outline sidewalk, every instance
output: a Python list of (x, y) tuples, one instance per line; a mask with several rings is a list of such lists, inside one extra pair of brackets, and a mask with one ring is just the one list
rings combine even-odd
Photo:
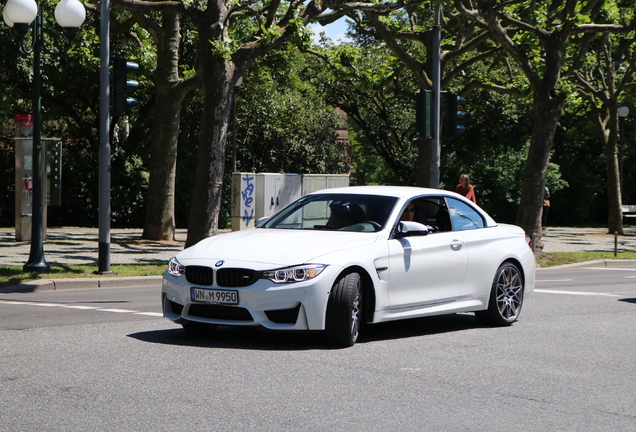
[[(558, 252), (579, 252), (602, 251), (613, 252), (615, 245), (615, 235), (607, 233), (607, 228), (580, 228), (548, 227), (543, 233), (542, 240), (544, 245), (543, 252), (547, 253)], [(617, 249), (619, 252), (624, 251), (632, 251), (636, 250), (636, 227), (624, 227), (625, 235), (617, 237)]]
[[(185, 229), (177, 230), (175, 241), (154, 241), (141, 239), (143, 229), (110, 229), (110, 265), (154, 262), (161, 261), (167, 265), (168, 261), (184, 248), (187, 233)], [(47, 229), (47, 235), (43, 246), (45, 259), (50, 266), (88, 264), (99, 265), (99, 233), (97, 228), (64, 227)], [(161, 285), (161, 276), (133, 277), (118, 277), (114, 275), (105, 275), (95, 278), (42, 279), (10, 287), (0, 288), (0, 293), (23, 292), (104, 287)], [(30, 242), (16, 242), (14, 228), (0, 228), (0, 265), (18, 266), (20, 268), (28, 261), (30, 253)]]
[[(154, 241), (141, 239), (142, 229), (111, 229), (111, 241), (110, 264), (126, 264), (164, 261), (167, 267), (168, 261), (184, 248), (187, 232), (184, 228), (176, 231), (176, 241)], [(45, 260), (51, 265), (98, 264), (98, 228), (65, 227), (48, 229), (44, 249)], [(546, 229), (543, 234), (544, 252), (614, 251), (614, 235), (607, 234), (607, 228), (564, 228), (557, 227)], [(0, 292), (8, 292), (12, 289), (40, 290), (114, 286), (126, 286), (144, 284), (159, 284), (161, 276), (134, 278), (119, 278), (111, 276), (105, 276), (100, 278), (70, 279), (44, 279), (16, 287), (0, 288)], [(0, 265), (5, 265), (22, 267), (28, 260), (30, 252), (30, 242), (16, 242), (14, 228), (0, 228)], [(626, 235), (617, 237), (618, 251), (636, 250), (636, 226), (625, 229)]]
[[(176, 231), (176, 241), (154, 241), (141, 239), (143, 229), (111, 229), (110, 264), (125, 264), (163, 261), (167, 262), (184, 248), (187, 232), (184, 228)], [(99, 234), (97, 228), (64, 227), (47, 229), (47, 235), (44, 245), (44, 253), (47, 263), (54, 265), (98, 264), (98, 254)], [(30, 252), (30, 242), (16, 242), (14, 228), (0, 228), (0, 265), (23, 266), (28, 260)]]

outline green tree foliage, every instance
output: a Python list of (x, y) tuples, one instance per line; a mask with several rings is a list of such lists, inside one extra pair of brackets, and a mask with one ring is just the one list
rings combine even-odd
[(239, 79), (243, 77), (255, 60), (287, 42), (305, 43), (309, 36), (304, 29), (307, 24), (320, 18), (325, 6), (321, 3), (296, 1), (287, 3), (275, 2), (228, 2), (221, 0), (204, 3), (162, 2), (119, 0), (120, 5), (146, 13), (162, 11), (170, 11), (189, 21), (196, 29), (197, 56), (196, 69), (203, 91), (202, 117), (199, 134), (195, 173), (186, 244), (190, 246), (208, 236), (216, 233), (221, 209), (226, 157), (226, 146), (230, 120), (231, 102)]
[[(236, 131), (236, 141), (230, 132), (226, 156), (224, 190), (218, 228), (227, 228), (230, 224), (230, 181), (233, 164), (233, 143), (236, 142), (236, 169), (241, 172), (338, 173), (348, 173), (349, 165), (345, 149), (335, 144), (335, 129), (340, 120), (333, 107), (326, 104), (317, 88), (306, 79), (309, 72), (305, 61), (296, 48), (288, 46), (288, 49), (274, 51), (256, 62), (245, 76), (236, 93), (236, 127), (230, 129)], [(182, 117), (179, 141), (176, 187), (176, 223), (178, 227), (186, 227), (193, 179), (193, 168), (198, 148), (196, 136), (200, 121), (201, 91), (197, 89), (182, 107)]]
[(349, 168), (345, 150), (337, 145), (335, 131), (342, 120), (334, 108), (326, 105), (318, 89), (310, 84), (312, 72), (306, 65), (297, 49), (291, 48), (273, 52), (260, 61), (256, 62), (238, 89), (236, 124), (238, 150), (237, 171), (256, 172), (322, 173), (340, 174), (348, 172)]
[[(66, 225), (97, 226), (99, 122), (99, 27), (98, 14), (89, 12), (86, 20), (72, 44), (68, 44), (53, 17), (54, 3), (42, 2), (45, 12), (45, 39), (46, 51), (42, 56), (42, 137), (59, 137), (63, 144), (62, 205), (48, 207), (48, 226)], [(147, 178), (146, 139), (148, 128), (144, 122), (147, 112), (148, 88), (141, 77), (142, 86), (136, 94), (142, 103), (113, 143), (111, 204), (115, 226), (141, 226), (144, 217), (138, 213), (143, 206)], [(30, 113), (32, 97), (32, 55), (19, 56), (18, 44), (7, 31), (1, 31), (0, 57), (4, 66), (0, 78), (5, 89), (0, 110), (10, 126), (4, 129), (2, 135), (3, 146), (13, 149), (13, 115), (17, 113)], [(146, 35), (137, 33), (133, 39), (123, 39), (113, 31), (112, 53), (126, 53), (144, 65), (142, 53), (148, 52)], [(14, 202), (13, 193), (14, 173), (12, 152), (5, 165), (11, 166), (9, 175), (3, 175), (0, 190), (10, 190), (10, 197), (4, 201), (9, 209), (1, 212), (2, 224), (13, 225)], [(24, 42), (30, 44), (29, 35)], [(142, 121), (136, 121), (137, 114)]]
[(520, 197), (523, 168), (525, 164), (531, 127), (531, 117), (528, 111), (528, 101), (482, 90), (471, 94), (468, 104), (464, 108), (469, 114), (464, 123), (467, 127), (466, 132), (455, 139), (443, 142), (441, 173), (441, 187), (450, 190), (454, 190), (460, 174), (464, 173), (469, 175), (475, 188), (479, 205), (490, 213), (498, 221), (514, 223)]
[[(392, 173), (390, 177), (392, 183), (405, 185), (414, 183), (416, 170), (417, 149), (414, 143), (415, 133), (415, 125), (414, 94), (416, 86), (411, 73), (397, 58), (390, 53), (378, 41), (369, 43), (368, 39), (366, 44), (361, 46), (345, 43), (337, 45), (327, 43), (318, 51), (309, 51), (322, 62), (313, 65), (312, 81), (330, 104), (338, 107), (346, 112), (350, 121), (354, 123), (361, 133), (356, 135), (369, 145), (362, 152), (380, 156)], [(362, 149), (357, 145), (355, 150)]]
[(624, 17), (608, 24), (606, 10), (615, 6), (613, 2), (601, 2), (590, 0), (545, 3), (537, 2), (511, 2), (500, 4), (487, 0), (454, 2), (461, 12), (487, 28), (492, 38), (517, 65), (524, 75), (533, 94), (533, 128), (523, 180), (521, 198), (517, 222), (532, 237), (536, 251), (541, 249), (541, 216), (544, 187), (551, 150), (557, 127), (570, 91), (561, 79), (565, 71), (574, 72), (580, 65), (580, 60), (586, 53), (589, 47), (586, 36), (601, 32), (627, 32), (633, 24)]
[[(46, 52), (42, 54), (41, 74), (42, 126), (42, 137), (59, 137), (63, 140), (65, 158), (63, 191), (62, 196), (65, 213), (71, 208), (82, 209), (74, 214), (85, 224), (90, 224), (93, 215), (90, 213), (94, 187), (91, 183), (95, 178), (91, 169), (93, 157), (89, 149), (96, 148), (96, 118), (98, 95), (98, 78), (95, 72), (98, 63), (95, 56), (98, 52), (97, 38), (93, 30), (95, 22), (90, 15), (82, 29), (70, 47), (53, 18), (53, 5), (42, 1), (41, 6), (45, 9), (44, 22), (45, 34), (44, 41)], [(3, 24), (0, 56), (2, 60), (2, 116), (13, 124), (13, 114), (32, 112), (33, 85), (32, 80), (32, 55), (20, 55), (18, 41), (11, 37), (7, 29)], [(13, 149), (13, 128), (3, 130), (3, 144)], [(55, 207), (50, 207), (48, 217), (50, 226), (58, 223), (60, 211)], [(5, 203), (9, 204), (10, 219), (3, 217), (3, 223), (13, 223), (14, 199), (12, 195)], [(10, 181), (13, 190), (14, 174), (12, 169), (10, 176), (2, 176), (3, 181)], [(30, 48), (31, 38), (30, 32), (23, 40), (25, 47)], [(84, 153), (80, 161), (74, 157), (77, 153)]]
[(609, 33), (596, 34), (586, 37), (592, 49), (582, 62), (580, 69), (574, 71), (573, 78), (582, 97), (589, 105), (591, 122), (596, 126), (596, 134), (603, 150), (606, 169), (608, 205), (608, 231), (623, 234), (621, 203), (620, 158), (618, 145), (619, 139), (619, 124), (618, 109), (621, 104), (620, 100), (627, 91), (636, 88), (636, 55), (632, 48), (636, 39), (636, 35), (632, 32), (626, 35), (621, 34), (613, 35)]
[[(314, 55), (302, 61), (293, 50), (273, 51), (247, 71), (237, 93), (236, 141), (238, 145), (237, 169), (246, 171), (341, 172), (347, 169), (341, 150), (333, 145), (334, 107), (342, 107), (349, 113), (350, 133), (358, 183), (413, 184), (416, 168), (414, 91), (426, 87), (428, 32), (431, 22), (429, 8), (424, 4), (390, 14), (382, 13), (377, 18), (392, 34), (400, 34), (399, 47), (415, 61), (411, 64), (382, 41), (361, 15), (353, 14), (359, 22), (351, 44), (328, 44), (318, 50), (324, 64)], [(453, 140), (442, 142), (442, 187), (453, 189), (461, 172), (469, 173), (477, 189), (479, 203), (500, 221), (513, 222), (522, 196), (523, 171), (532, 137), (533, 117), (530, 84), (520, 72), (521, 67), (491, 41), (482, 38), (482, 28), (468, 28), (452, 8), (455, 3), (445, 2), (443, 58), (446, 63), (444, 88), (467, 94), (467, 133)], [(50, 48), (64, 54), (43, 56), (43, 136), (63, 138), (64, 148), (62, 207), (49, 207), (49, 225), (76, 225), (93, 226), (97, 225), (99, 70), (98, 14), (90, 12), (72, 50), (65, 53), (63, 40), (52, 34), (57, 28), (49, 13), (47, 39)], [(607, 223), (607, 178), (597, 132), (590, 121), (591, 107), (575, 95), (572, 82), (560, 81), (556, 89), (568, 97), (565, 110), (556, 128), (545, 179), (552, 192), (551, 224)], [(125, 55), (141, 64), (140, 108), (130, 112), (126, 123), (122, 122), (113, 149), (112, 176), (112, 208), (115, 226), (142, 226), (148, 180), (150, 144), (154, 108), (156, 48), (147, 31), (135, 25), (127, 11), (113, 10), (111, 53)], [(31, 112), (31, 57), (21, 56), (6, 27), (0, 33), (1, 86), (0, 113), (5, 121), (0, 132), (0, 222), (7, 227), (13, 225), (13, 114)], [(186, 98), (181, 111), (176, 188), (176, 225), (187, 226), (202, 121), (203, 91), (199, 89)], [(523, 22), (533, 27), (547, 26), (558, 14), (542, 9), (545, 3), (509, 2), (500, 5), (501, 17), (511, 37), (541, 74), (549, 72), (544, 59), (548, 51), (540, 49), (528, 28), (513, 30)], [(636, 203), (636, 172), (632, 169), (636, 162), (634, 93), (627, 88), (619, 100), (633, 109), (624, 124), (624, 204)], [(224, 59), (237, 53), (239, 42), (265, 43), (276, 37), (273, 16), (269, 26), (256, 29), (250, 19), (234, 21), (232, 37), (214, 45), (215, 54)], [(192, 24), (183, 26), (184, 44), (179, 52), (184, 71), (190, 71), (197, 58), (198, 29)], [(225, 187), (218, 225), (223, 228), (229, 219), (228, 178), (233, 156), (230, 150), (223, 155)], [(579, 54), (584, 34), (579, 34), (566, 44), (566, 61), (571, 62)], [(595, 3), (627, 15), (633, 14), (634, 1)], [(457, 35), (463, 35), (465, 41), (480, 41), (478, 48), (457, 51)], [(590, 25), (590, 15), (579, 6), (574, 26)], [(600, 13), (598, 23), (614, 24), (611, 13)], [(290, 38), (307, 38), (304, 32), (291, 32)], [(629, 64), (617, 64), (618, 70), (625, 71)]]

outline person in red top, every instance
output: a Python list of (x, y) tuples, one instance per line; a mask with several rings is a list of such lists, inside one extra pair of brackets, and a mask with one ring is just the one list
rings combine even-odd
[(455, 192), (460, 194), (476, 204), (476, 197), (474, 187), (470, 184), (470, 180), (468, 174), (461, 174), (459, 180), (459, 184), (455, 187)]

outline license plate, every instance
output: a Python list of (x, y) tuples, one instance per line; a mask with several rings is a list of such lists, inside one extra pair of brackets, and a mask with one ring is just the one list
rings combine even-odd
[(220, 290), (202, 289), (191, 287), (191, 300), (195, 302), (201, 302), (223, 304), (237, 305), (239, 303), (237, 291), (224, 290)]

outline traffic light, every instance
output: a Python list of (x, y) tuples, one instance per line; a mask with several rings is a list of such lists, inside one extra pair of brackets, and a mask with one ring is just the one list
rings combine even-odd
[(417, 133), (421, 138), (426, 139), (432, 138), (431, 112), (432, 96), (432, 92), (429, 90), (425, 90), (416, 92), (416, 123)]
[(138, 81), (128, 79), (128, 74), (136, 71), (140, 68), (137, 63), (131, 62), (127, 59), (120, 56), (113, 56), (113, 83), (112, 87), (113, 99), (113, 116), (119, 116), (123, 114), (131, 108), (138, 105), (138, 100), (128, 96), (128, 92), (137, 88), (139, 85)]
[(466, 99), (451, 92), (442, 92), (445, 107), (444, 114), (444, 118), (441, 139), (452, 139), (464, 132), (465, 128), (462, 124), (458, 123), (465, 117), (466, 113), (459, 110), (459, 106), (466, 104)]

